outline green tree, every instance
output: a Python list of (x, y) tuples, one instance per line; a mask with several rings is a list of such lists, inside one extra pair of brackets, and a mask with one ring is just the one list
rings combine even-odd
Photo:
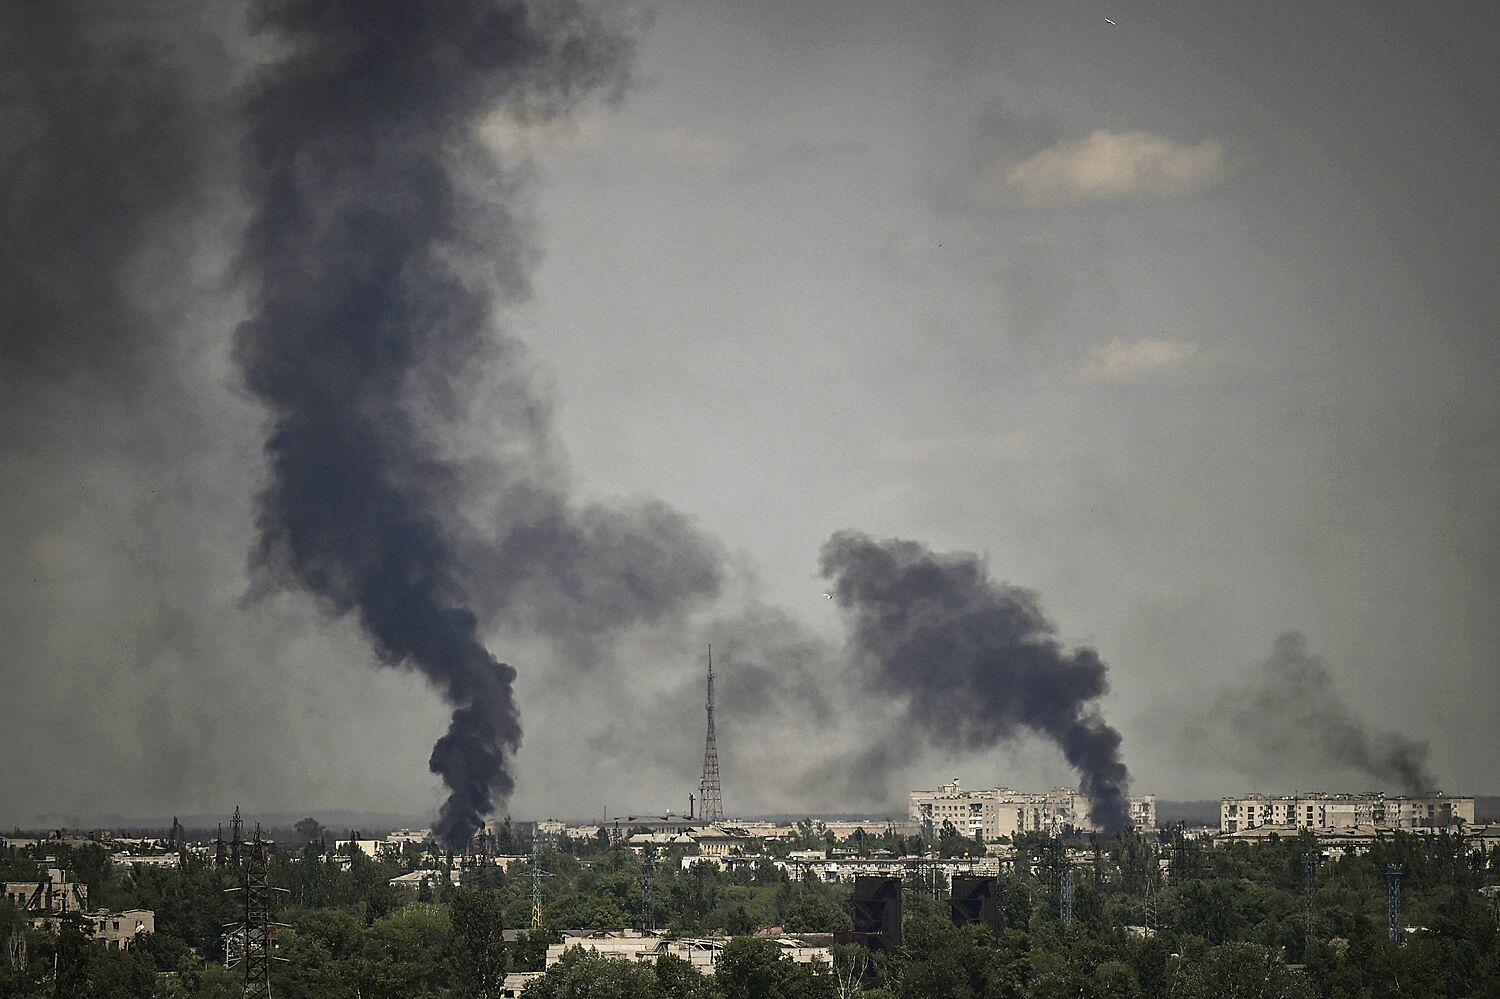
[(834, 999), (836, 986), (831, 970), (822, 965), (800, 964), (783, 955), (779, 946), (771, 940), (741, 936), (730, 941), (721, 953), (715, 975), (716, 984), (726, 999)]
[(543, 977), (528, 984), (522, 994), (523, 999), (659, 999), (662, 995), (656, 971), (648, 965), (606, 957), (575, 947), (565, 952), (561, 958)]
[(1182, 960), (1172, 983), (1172, 996), (1182, 999), (1313, 999), (1315, 992), (1306, 976), (1288, 968), (1280, 956), (1269, 948), (1250, 943), (1232, 942), (1209, 948), (1200, 958)]
[(476, 999), (487, 999), (498, 995), (506, 973), (507, 955), (502, 935), (505, 900), (500, 892), (492, 889), (465, 888), (453, 890), (449, 912), (452, 928), (455, 981), (462, 995)]

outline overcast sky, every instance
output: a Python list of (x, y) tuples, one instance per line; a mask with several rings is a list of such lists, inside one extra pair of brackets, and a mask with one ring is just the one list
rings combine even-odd
[[(563, 120), (527, 125), (499, 112), (477, 125), (532, 227), (532, 295), (495, 319), (527, 346), (539, 397), (551, 403), (550, 449), (581, 501), (662, 498), (725, 547), (732, 570), (717, 605), (621, 635), (596, 665), (496, 619), (485, 641), (517, 670), (523, 727), (513, 815), (577, 817), (685, 807), (702, 759), (701, 640), (725, 656), (720, 744), (728, 811), (904, 809), (904, 790), (949, 779), (1038, 789), (1075, 780), (1054, 748), (1023, 738), (992, 751), (948, 756), (891, 721), (892, 781), (884, 790), (802, 782), (799, 760), (832, 767), (871, 715), (838, 666), (844, 626), (816, 571), (819, 545), (842, 527), (983, 554), (994, 577), (1035, 591), (1065, 643), (1092, 645), (1111, 669), (1105, 712), (1122, 734), (1134, 789), (1187, 799), (1246, 790), (1362, 790), (1379, 782), (1310, 751), (1250, 756), (1219, 751), (1213, 728), (1245, 723), (1214, 705), (1252, 680), (1284, 632), (1300, 631), (1356, 718), (1431, 745), (1430, 768), (1444, 789), (1497, 794), (1500, 618), (1500, 307), (1496, 15), (1482, 5), (661, 3), (638, 19), (634, 82), (619, 103), (589, 102)], [(235, 181), (234, 96), (259, 52), (232, 3), (154, 22), (110, 23), (106, 5), (81, 19), (94, 42), (130, 34), (186, 81), (195, 101), (163, 127), (190, 193), (139, 224), (150, 236), (119, 251), (142, 325), (161, 332), (121, 364), (46, 333), (47, 315), (6, 311), (0, 489), (0, 824), (77, 816), (355, 808), (422, 812), (442, 799), (426, 759), (449, 711), (415, 674), (378, 666), (358, 628), (295, 591), (257, 597), (249, 570), (265, 420), (230, 359), (230, 337), (245, 308), (229, 276), (246, 208)], [(25, 233), (53, 228), (32, 137), (50, 115), (69, 120), (77, 158), (114, 141), (102, 90), (44, 100), (21, 67), (5, 74), (3, 160), (27, 179), (5, 191), (4, 270), (26, 270)], [(54, 280), (83, 284), (108, 240)], [(483, 443), (487, 402), (480, 382), (471, 432)], [(736, 676), (737, 657), (777, 676)], [(119, 186), (143, 175), (122, 155)]]

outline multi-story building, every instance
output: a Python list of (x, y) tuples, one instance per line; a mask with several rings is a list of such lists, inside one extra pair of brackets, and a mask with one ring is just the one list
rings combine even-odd
[(36, 881), (20, 882), (5, 882), (4, 887), (5, 897), (19, 910), (30, 915), (59, 915), (70, 912), (81, 913), (87, 908), (88, 898), (87, 884), (66, 881), (64, 871), (53, 868), (47, 870), (44, 877)]
[(1444, 828), (1465, 824), (1472, 825), (1475, 817), (1474, 798), (1436, 794), (1415, 796), (1389, 796), (1380, 792), (1327, 794), (1318, 791), (1291, 795), (1271, 796), (1255, 793), (1221, 799), (1220, 831), (1232, 833), (1266, 826), (1311, 829), (1334, 829), (1358, 826), (1406, 830)]
[(118, 912), (98, 911), (85, 916), (89, 931), (92, 938), (103, 942), (107, 948), (124, 950), (134, 946), (141, 936), (154, 933), (154, 911), (146, 909), (129, 909)]
[[(949, 822), (964, 835), (994, 841), (1026, 832), (1041, 832), (1054, 836), (1068, 829), (1094, 832), (1096, 828), (1089, 817), (1088, 799), (1075, 789), (1059, 788), (1040, 793), (1019, 791), (999, 787), (986, 790), (965, 790), (955, 778), (934, 791), (912, 791), (909, 796), (909, 817), (931, 836), (940, 832), (945, 822)], [(1138, 828), (1154, 828), (1156, 820), (1156, 795), (1130, 795), (1129, 802), (1131, 821)]]

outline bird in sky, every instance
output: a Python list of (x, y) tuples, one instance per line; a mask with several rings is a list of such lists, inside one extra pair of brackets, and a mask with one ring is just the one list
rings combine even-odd
[(829, 599), (833, 599), (833, 594), (826, 592), (822, 594), (825, 598)]
[(1113, 19), (1106, 17), (1105, 21), (1111, 25), (1118, 25)]

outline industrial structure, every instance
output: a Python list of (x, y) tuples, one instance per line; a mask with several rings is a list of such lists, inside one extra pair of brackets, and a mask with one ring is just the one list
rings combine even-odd
[(240, 839), (241, 820), (238, 806), (233, 820), (235, 857), (242, 861), (238, 867), (240, 885), (227, 891), (241, 893), (243, 902), (243, 918), (226, 937), (226, 966), (241, 966), (243, 974), (243, 997), (271, 997), (271, 971), (276, 931), (281, 926), (273, 918), (275, 892), (287, 890), (272, 887), (269, 882), (269, 842), (263, 838), (258, 823), (251, 841), (242, 843)]
[(1384, 829), (1422, 830), (1471, 825), (1475, 822), (1475, 801), (1473, 797), (1450, 796), (1439, 793), (1416, 796), (1390, 796), (1380, 792), (1331, 794), (1307, 792), (1298, 794), (1274, 796), (1256, 793), (1221, 799), (1220, 832), (1233, 833), (1263, 827), (1285, 827), (1291, 829), (1337, 829), (1363, 826)]
[(715, 730), (714, 680), (712, 664), (712, 646), (708, 645), (707, 693), (706, 700), (707, 726), (702, 778), (700, 784), (699, 807), (701, 824), (719, 823), (723, 818), (718, 755)]
[[(966, 790), (956, 778), (934, 790), (915, 790), (909, 793), (909, 818), (920, 826), (924, 835), (931, 837), (940, 833), (945, 823), (949, 823), (963, 835), (992, 842), (1027, 832), (1041, 832), (1055, 836), (1067, 830), (1099, 831), (1089, 817), (1088, 799), (1075, 789), (1058, 788), (1042, 793), (1024, 792), (1002, 787), (983, 790)], [(1155, 828), (1157, 795), (1130, 795), (1129, 800), (1131, 824), (1138, 829)]]
[(834, 934), (836, 944), (857, 944), (872, 950), (898, 951), (902, 944), (902, 905), (903, 901), (902, 880), (897, 877), (874, 877), (858, 876), (855, 880), (852, 898), (853, 916), (853, 931)]
[(998, 903), (999, 889), (997, 877), (968, 874), (952, 874), (950, 882), (950, 915), (952, 923), (957, 926), (976, 924), (983, 925), (998, 937), (1004, 929), (1003, 916)]

